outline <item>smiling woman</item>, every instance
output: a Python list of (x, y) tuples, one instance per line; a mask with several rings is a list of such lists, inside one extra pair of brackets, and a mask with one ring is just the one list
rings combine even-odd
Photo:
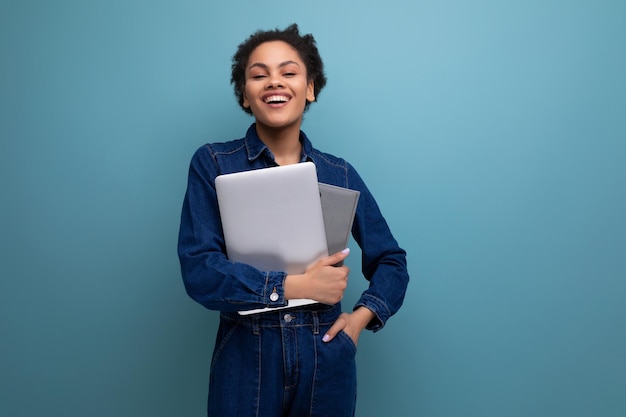
[[(297, 51), (284, 41), (273, 41), (261, 44), (254, 50), (249, 59), (250, 64), (246, 70), (246, 80), (243, 96), (243, 107), (250, 109), (256, 120), (258, 136), (270, 147), (278, 151), (276, 155), (285, 156), (278, 164), (298, 163), (300, 158), (299, 133), (305, 106), (315, 100), (314, 89), (314, 81), (308, 79), (306, 68)], [(296, 139), (289, 141), (282, 140), (286, 136)], [(275, 135), (277, 127), (281, 132), (280, 136)], [(296, 145), (290, 147), (286, 144)]]
[[(209, 145), (192, 167), (189, 199), (194, 214), (207, 210), (195, 223), (198, 251), (188, 250), (185, 271), (192, 296), (215, 311), (228, 308), (218, 292), (222, 285), (234, 299), (252, 304), (264, 282), (237, 293), (247, 273), (234, 278), (219, 260), (219, 233), (214, 246), (205, 243), (212, 228), (210, 200), (202, 206), (202, 180), (210, 188), (213, 149), (224, 172), (275, 160), (253, 131), (245, 135), (253, 113), (238, 110), (250, 54), (261, 42), (281, 40), (298, 50), (316, 94), (301, 127), (317, 148), (346, 157), (368, 184), (401, 246), (408, 251), (412, 282), (401, 310), (380, 333), (363, 332), (358, 342), (358, 417), (400, 416), (479, 417), (626, 417), (626, 139), (626, 39), (626, 1), (607, 0), (547, 1), (362, 1), (108, 1), (34, 0), (0, 2), (0, 178), (2, 194), (0, 209), (0, 416), (110, 417), (115, 416), (201, 416), (206, 413), (209, 358), (220, 315), (183, 296), (178, 261), (171, 249), (177, 233), (190, 153), (211, 139), (251, 138), (236, 145)], [(341, 304), (349, 312), (369, 283), (360, 276), (361, 251), (351, 244), (349, 285)], [(258, 28), (283, 28), (297, 19), (304, 34), (297, 38), (284, 30), (236, 47)], [(329, 82), (323, 89), (307, 39), (305, 33), (314, 32)], [(238, 341), (233, 332), (216, 356), (217, 367)], [(231, 58), (237, 50), (239, 93), (233, 98)], [(332, 342), (350, 351), (350, 336), (341, 332)], [(235, 358), (230, 377), (248, 383), (237, 371), (245, 365)], [(324, 168), (324, 157), (305, 148), (302, 152)], [(227, 397), (244, 408), (245, 397), (236, 392)], [(216, 374), (213, 386), (229, 381)], [(192, 281), (194, 256), (198, 280)], [(186, 230), (183, 243), (194, 242)]]
[[(243, 96), (247, 78), (247, 71), (252, 61), (251, 56), (255, 49), (264, 43), (283, 42), (290, 46), (297, 54), (298, 58), (297, 62), (304, 65), (304, 69), (308, 81), (313, 81), (314, 87), (314, 96), (317, 97), (326, 84), (326, 77), (324, 73), (323, 64), (322, 60), (317, 48), (315, 40), (311, 34), (300, 35), (297, 25), (292, 25), (284, 30), (260, 31), (251, 36), (247, 41), (241, 44), (233, 57), (231, 81), (235, 89), (235, 94), (239, 103), (247, 113), (252, 114), (251, 109), (243, 107)], [(308, 109), (309, 104), (308, 102), (304, 110)]]
[[(340, 417), (354, 416), (356, 401), (356, 376), (355, 353), (360, 334), (365, 329), (379, 331), (402, 304), (408, 282), (405, 251), (399, 247), (373, 197), (354, 168), (343, 159), (317, 150), (300, 129), (304, 112), (317, 96), (326, 82), (321, 59), (311, 35), (300, 36), (297, 26), (293, 25), (283, 31), (258, 32), (241, 44), (233, 59), (232, 80), (241, 107), (256, 119), (244, 138), (228, 142), (208, 144), (200, 148), (192, 158), (187, 190), (182, 211), (178, 249), (183, 278), (188, 294), (203, 306), (221, 312), (210, 377), (208, 415), (221, 417), (330, 415)], [(215, 178), (220, 174), (305, 162), (315, 163), (319, 182), (359, 190), (360, 196), (351, 233), (362, 250), (363, 273), (370, 284), (349, 313), (342, 313), (341, 301), (347, 286), (349, 268), (341, 263), (351, 252), (346, 249), (316, 261), (300, 274), (288, 274), (283, 271), (260, 271), (247, 264), (228, 261), (215, 190)], [(271, 307), (285, 307), (289, 299), (314, 299), (318, 304), (240, 316), (237, 311)]]

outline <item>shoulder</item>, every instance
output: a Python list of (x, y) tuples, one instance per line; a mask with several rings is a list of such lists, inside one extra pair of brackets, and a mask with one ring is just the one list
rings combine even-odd
[(247, 160), (244, 141), (243, 139), (231, 140), (232, 141), (206, 143), (198, 148), (193, 155), (190, 164), (192, 169), (204, 173), (203, 176), (210, 178), (222, 174), (225, 168), (233, 163), (227, 163), (231, 160), (237, 161), (242, 160)]
[(345, 159), (326, 152), (323, 152), (315, 148), (313, 148), (311, 152), (312, 157), (316, 160), (318, 160), (322, 163), (329, 164), (346, 169), (349, 165)]
[(213, 142), (207, 143), (199, 147), (194, 154), (194, 159), (199, 158), (203, 159), (205, 158), (216, 159), (223, 155), (229, 155), (236, 154), (239, 152), (245, 152), (246, 147), (244, 139), (238, 139), (234, 140), (221, 142)]
[(311, 152), (311, 156), (318, 169), (318, 178), (322, 182), (343, 187), (358, 189), (362, 188), (362, 182), (359, 175), (354, 167), (344, 158), (314, 148)]
[(238, 139), (229, 141), (221, 142), (214, 142), (206, 143), (195, 150), (194, 158), (201, 157), (205, 157), (209, 155), (214, 156), (218, 154), (227, 154), (236, 152), (241, 149), (245, 148), (244, 139)]
[(204, 152), (208, 152), (214, 155), (223, 154), (231, 154), (245, 149), (245, 143), (244, 139), (238, 139), (224, 142), (219, 142), (207, 143), (199, 149), (204, 149)]

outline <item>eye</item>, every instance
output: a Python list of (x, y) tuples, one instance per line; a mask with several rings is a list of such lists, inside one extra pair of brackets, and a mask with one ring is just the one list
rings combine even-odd
[(257, 80), (262, 79), (266, 77), (266, 75), (262, 74), (259, 74), (255, 75), (250, 76), (252, 77), (250, 78), (255, 79)]

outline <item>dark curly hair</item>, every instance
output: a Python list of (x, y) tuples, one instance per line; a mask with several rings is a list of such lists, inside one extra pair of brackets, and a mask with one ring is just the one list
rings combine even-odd
[[(231, 83), (234, 87), (234, 92), (239, 104), (245, 112), (252, 114), (251, 109), (243, 107), (243, 97), (245, 86), (245, 71), (248, 64), (249, 57), (256, 48), (263, 43), (274, 41), (282, 41), (290, 45), (295, 49), (306, 66), (307, 74), (307, 81), (314, 81), (314, 94), (316, 98), (325, 85), (327, 80), (324, 72), (322, 59), (317, 48), (315, 38), (310, 34), (304, 35), (300, 35), (297, 24), (292, 24), (284, 30), (277, 29), (266, 31), (261, 30), (256, 32), (238, 46), (237, 51), (232, 59), (231, 79)], [(310, 103), (306, 102), (305, 111), (309, 108)]]

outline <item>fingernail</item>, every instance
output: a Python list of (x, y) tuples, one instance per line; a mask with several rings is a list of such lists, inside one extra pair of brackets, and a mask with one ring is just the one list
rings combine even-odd
[(330, 338), (331, 337), (327, 334), (325, 334), (322, 339), (324, 343), (325, 342), (328, 342)]
[(344, 254), (349, 254), (350, 252), (350, 248), (345, 248), (345, 249), (340, 252)]

